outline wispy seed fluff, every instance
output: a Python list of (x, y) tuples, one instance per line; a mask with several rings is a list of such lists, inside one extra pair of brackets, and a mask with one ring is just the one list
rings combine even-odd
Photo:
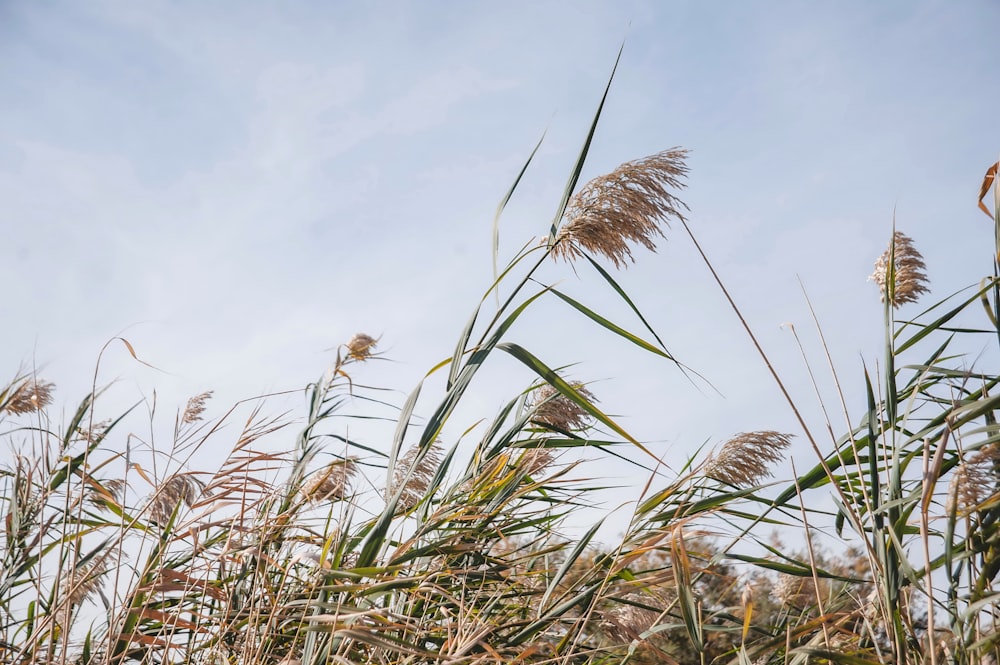
[(416, 506), (426, 493), (442, 459), (442, 453), (439, 444), (435, 442), (422, 452), (418, 446), (413, 446), (401, 457), (397, 460), (393, 475), (393, 480), (389, 488), (388, 497), (400, 492), (400, 496), (396, 509), (406, 512)]
[(627, 266), (627, 261), (634, 261), (631, 244), (637, 243), (655, 252), (654, 237), (664, 235), (661, 226), (666, 226), (669, 218), (684, 220), (682, 212), (688, 207), (670, 191), (685, 187), (682, 181), (688, 171), (685, 161), (687, 150), (673, 148), (644, 158), (624, 163), (612, 172), (592, 180), (569, 199), (564, 216), (564, 222), (557, 235), (552, 255), (570, 261), (583, 255), (584, 251), (605, 256), (619, 268)]
[(109, 510), (114, 507), (120, 507), (125, 491), (127, 485), (125, 479), (108, 479), (100, 482), (94, 481), (91, 486), (87, 497), (89, 502), (96, 508), (102, 511)]
[[(928, 292), (928, 278), (924, 271), (926, 267), (922, 256), (912, 243), (912, 239), (900, 231), (895, 231), (890, 246), (876, 261), (874, 271), (868, 280), (876, 282), (880, 289), (882, 302), (888, 300), (895, 309), (905, 303), (916, 302), (921, 294)], [(890, 254), (892, 254), (894, 260), (890, 276)]]
[(612, 639), (625, 643), (640, 639), (642, 634), (657, 624), (661, 617), (661, 612), (653, 609), (659, 600), (637, 592), (632, 592), (627, 595), (609, 611), (605, 612), (602, 616), (601, 628)]
[(87, 563), (82, 565), (63, 578), (63, 582), (61, 586), (61, 596), (67, 600), (69, 606), (77, 606), (98, 590), (102, 583), (102, 579), (109, 569), (106, 554), (99, 556)]
[(960, 514), (969, 514), (1000, 489), (1000, 476), (997, 471), (1000, 466), (1000, 444), (987, 444), (970, 455), (961, 463), (952, 479), (949, 495), (948, 510), (957, 509)]
[[(770, 595), (783, 604), (801, 610), (817, 604), (817, 587), (815, 581), (812, 577), (806, 577), (787, 574), (780, 574), (770, 591)], [(819, 597), (827, 596), (826, 581), (820, 579)]]
[[(534, 409), (533, 421), (540, 424), (564, 431), (580, 430), (588, 426), (591, 422), (591, 416), (576, 403), (561, 393), (550, 384), (544, 384), (536, 389), (531, 396), (529, 407)], [(570, 384), (573, 389), (588, 401), (592, 402), (596, 401), (595, 396), (581, 383), (575, 382)]]
[(0, 411), (4, 411), (13, 415), (20, 415), (41, 410), (51, 402), (54, 387), (53, 383), (32, 379), (24, 382), (11, 393), (6, 401), (0, 404)]
[(351, 491), (350, 481), (358, 469), (353, 459), (337, 460), (313, 474), (302, 488), (301, 495), (311, 502), (332, 501), (343, 500)]
[(704, 472), (706, 476), (733, 486), (747, 488), (755, 486), (772, 475), (770, 466), (782, 460), (784, 451), (790, 444), (792, 435), (771, 431), (758, 431), (739, 434), (723, 444), (720, 450), (711, 456), (705, 464)]
[(369, 335), (362, 333), (357, 333), (345, 345), (348, 352), (348, 356), (353, 359), (359, 361), (365, 360), (372, 355), (377, 345), (377, 340)]
[(178, 505), (182, 503), (189, 507), (197, 501), (204, 489), (204, 483), (193, 475), (189, 473), (177, 473), (165, 479), (160, 485), (155, 493), (150, 499), (149, 507), (151, 518), (162, 525), (167, 522)]
[(213, 391), (206, 391), (189, 399), (181, 416), (181, 423), (186, 424), (191, 424), (199, 421), (203, 419), (203, 414), (206, 409), (206, 402), (213, 396)]

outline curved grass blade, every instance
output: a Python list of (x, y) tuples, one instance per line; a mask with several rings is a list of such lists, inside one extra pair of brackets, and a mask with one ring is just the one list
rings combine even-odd
[(602, 519), (595, 524), (583, 535), (570, 553), (569, 553), (556, 573), (549, 582), (545, 591), (539, 603), (539, 607), (544, 608), (548, 603), (554, 592), (565, 577), (570, 571), (579, 558), (584, 552), (592, 539), (604, 521)]
[[(901, 344), (894, 345), (896, 355), (900, 354), (937, 330), (942, 328), (946, 323), (965, 310), (969, 304), (981, 298), (983, 294), (996, 285), (991, 282), (980, 287), (973, 295), (931, 323), (920, 325), (921, 330)], [(898, 337), (908, 325), (919, 325), (909, 321), (895, 333), (894, 337)]]
[(624, 48), (624, 41), (618, 53), (604, 92), (573, 170), (564, 190), (563, 195), (551, 225), (548, 243), (550, 248), (554, 245), (558, 228), (570, 199), (575, 190), (587, 156), (602, 112)]
[[(499, 224), (501, 216), (505, 208), (512, 196), (545, 138), (546, 132), (543, 132), (537, 143), (531, 152), (511, 186), (499, 203), (496, 210), (492, 226), (492, 262), (494, 283), (496, 284), (498, 279), (499, 229)], [(498, 292), (496, 297), (500, 298)]]
[(624, 329), (598, 314), (581, 303), (561, 292), (553, 288), (551, 292), (586, 316), (606, 329), (620, 336), (645, 350), (670, 360), (675, 360), (666, 350), (657, 347)]

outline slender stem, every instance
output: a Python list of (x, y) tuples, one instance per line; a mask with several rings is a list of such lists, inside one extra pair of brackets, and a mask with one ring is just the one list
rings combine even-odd
[(784, 398), (790, 407), (795, 417), (813, 448), (826, 468), (825, 459), (805, 420), (784, 384), (745, 318), (691, 230), (686, 220), (681, 218), (681, 223), (730, 305), (777, 385)]

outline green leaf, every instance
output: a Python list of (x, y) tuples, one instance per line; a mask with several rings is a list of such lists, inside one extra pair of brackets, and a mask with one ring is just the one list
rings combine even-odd
[(494, 282), (496, 284), (499, 278), (498, 271), (499, 237), (499, 224), (502, 213), (517, 187), (545, 138), (545, 131), (541, 136), (509, 189), (498, 205), (494, 218), (492, 228), (492, 262)]
[(631, 333), (598, 314), (581, 303), (552, 287), (551, 292), (558, 297), (606, 329), (624, 338), (634, 344), (645, 350), (671, 360), (675, 360), (663, 349), (659, 348)]
[(548, 243), (550, 248), (554, 245), (559, 225), (565, 212), (568, 202), (575, 190), (593, 139), (603, 108), (608, 96), (624, 47), (624, 41), (621, 46), (601, 100), (593, 119), (586, 138), (564, 191), (551, 225)]

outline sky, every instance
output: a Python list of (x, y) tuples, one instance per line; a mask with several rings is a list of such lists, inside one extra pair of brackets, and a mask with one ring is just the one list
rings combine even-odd
[[(543, 132), (545, 139), (501, 220), (501, 260), (547, 230), (622, 43), (624, 47), (581, 182), (631, 160), (678, 145), (690, 150), (687, 190), (691, 227), (813, 425), (822, 431), (822, 415), (789, 324), (799, 333), (824, 398), (836, 415), (836, 390), (803, 292), (809, 295), (854, 414), (863, 406), (862, 362), (879, 358), (882, 340), (882, 307), (869, 276), (896, 223), (925, 255), (934, 296), (940, 298), (980, 280), (990, 269), (993, 228), (974, 204), (983, 173), (1000, 152), (995, 27), (1000, 24), (1000, 5), (992, 1), (704, 2), (673, 1), (276, 3), (116, 1), (0, 2), (0, 280), (3, 288), (0, 377), (28, 369), (57, 384), (56, 403), (69, 412), (93, 384), (113, 386), (102, 400), (106, 415), (141, 398), (168, 429), (187, 397), (212, 389), (214, 417), (245, 397), (303, 388), (330, 367), (337, 346), (359, 331), (378, 337), (386, 360), (358, 370), (356, 380), (389, 388), (397, 405), (434, 364), (451, 354), (459, 332), (491, 281), (491, 223), (497, 205)], [(801, 431), (690, 241), (674, 226), (654, 253), (639, 249), (635, 265), (615, 274), (674, 355), (712, 383), (692, 385), (671, 363), (650, 358), (551, 299), (515, 327), (509, 337), (590, 386), (602, 408), (672, 465), (743, 430)], [(445, 435), (451, 443), (533, 379), (511, 359), (496, 358)], [(545, 268), (544, 277), (630, 330), (642, 327), (592, 272), (556, 263)], [(616, 463), (599, 467), (616, 483), (634, 489), (646, 480), (634, 467)], [(800, 435), (792, 453), (799, 469), (816, 462)], [(301, 416), (301, 392), (267, 403)], [(128, 340), (142, 364), (116, 338)]]

